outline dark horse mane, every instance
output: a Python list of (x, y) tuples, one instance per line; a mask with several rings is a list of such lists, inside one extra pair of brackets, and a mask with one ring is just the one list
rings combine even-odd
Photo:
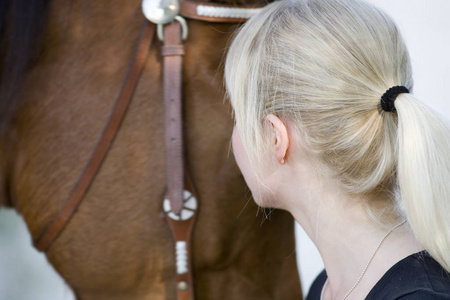
[(17, 95), (20, 90), (22, 84), (27, 70), (30, 68), (40, 52), (40, 42), (46, 19), (49, 0), (8, 0), (4, 1), (0, 1), (0, 135), (3, 133), (15, 109), (19, 104), (17, 101)]

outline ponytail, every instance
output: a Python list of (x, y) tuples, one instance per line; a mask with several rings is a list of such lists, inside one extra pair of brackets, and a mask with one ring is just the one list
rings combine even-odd
[(409, 223), (416, 237), (433, 258), (441, 264), (450, 273), (450, 127), (443, 118), (430, 108), (426, 106), (409, 94), (400, 94), (395, 102), (398, 118), (398, 182), (400, 190), (401, 204), (405, 211)]
[[(267, 140), (261, 125), (266, 115), (272, 113), (288, 121), (297, 132), (301, 132), (307, 147), (317, 163), (318, 172), (334, 179), (339, 188), (350, 195), (358, 195), (368, 209), (369, 216), (379, 223), (388, 224), (398, 216), (394, 199), (398, 199), (418, 240), (446, 270), (450, 271), (450, 128), (437, 114), (408, 94), (399, 94), (395, 103), (397, 114), (380, 110), (380, 98), (387, 88), (399, 84), (411, 90), (413, 86), (412, 71), (408, 51), (397, 27), (390, 17), (366, 1), (276, 1), (265, 8), (263, 12), (243, 26), (229, 50), (225, 70), (227, 88), (240, 129), (242, 140), (253, 165), (260, 164)], [(403, 90), (393, 89), (386, 96), (389, 101), (393, 93), (397, 94)], [(385, 203), (379, 206), (379, 199), (385, 199)], [(385, 107), (388, 111), (394, 107)]]

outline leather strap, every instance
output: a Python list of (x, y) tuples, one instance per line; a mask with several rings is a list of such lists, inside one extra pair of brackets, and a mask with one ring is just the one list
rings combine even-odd
[(178, 215), (182, 208), (183, 202), (184, 180), (184, 175), (182, 117), (182, 55), (184, 55), (184, 47), (181, 41), (181, 25), (177, 22), (173, 22), (164, 27), (164, 44), (160, 52), (164, 56), (163, 63), (164, 101), (165, 127), (165, 141), (166, 163), (166, 179), (167, 189), (165, 198), (170, 200), (172, 211)]
[[(220, 4), (204, 2), (188, 1), (181, 1), (180, 6), (180, 15), (181, 15), (187, 18), (210, 22), (238, 23), (243, 23), (247, 21), (249, 17), (239, 17), (241, 11), (247, 10), (251, 10), (256, 12), (256, 10), (264, 7), (265, 6), (260, 6), (242, 5), (236, 6)], [(199, 7), (201, 8), (200, 11), (203, 9), (214, 8), (218, 8), (234, 10), (238, 14), (227, 16), (219, 16), (214, 14), (199, 14)]]
[(164, 26), (164, 44), (161, 50), (163, 58), (164, 102), (165, 112), (165, 131), (166, 175), (167, 190), (165, 196), (170, 202), (170, 212), (168, 208), (166, 218), (170, 227), (174, 241), (177, 265), (176, 276), (177, 283), (176, 288), (177, 300), (194, 300), (194, 290), (191, 258), (192, 254), (191, 247), (191, 237), (196, 216), (196, 204), (193, 210), (183, 207), (191, 197), (184, 198), (185, 190), (190, 192), (197, 199), (192, 182), (184, 166), (182, 102), (182, 55), (184, 55), (184, 46), (181, 39), (181, 27), (179, 22), (173, 22)]
[(129, 69), (111, 115), (102, 135), (85, 168), (71, 192), (65, 204), (51, 223), (43, 232), (35, 244), (37, 249), (41, 251), (47, 251), (54, 241), (59, 235), (65, 227), (82, 201), (86, 193), (93, 181), (112, 144), (121, 124), (138, 82), (147, 58), (155, 30), (154, 24), (146, 21), (141, 33), (137, 48)]
[[(176, 281), (176, 286), (177, 300), (195, 300), (194, 285), (194, 279), (192, 271), (192, 246), (191, 244), (192, 234), (194, 227), (196, 215), (185, 221), (177, 221), (170, 218), (166, 214), (166, 219), (172, 232), (172, 236), (174, 240), (176, 251), (175, 249), (175, 254), (177, 262)], [(178, 269), (179, 260), (179, 256), (178, 252), (180, 251), (178, 248), (179, 242), (185, 243), (185, 249), (181, 251), (185, 251), (184, 255), (186, 260), (187, 272), (179, 272)]]
[[(175, 246), (176, 266), (176, 288), (177, 300), (195, 300), (195, 295), (193, 274), (192, 255), (193, 257), (191, 239), (192, 241), (192, 235), (196, 219), (196, 211), (193, 216), (186, 220), (174, 220), (166, 213), (166, 219), (170, 227)], [(196, 199), (198, 199), (195, 192), (192, 182), (188, 174), (186, 174), (185, 179), (186, 190), (190, 191)], [(186, 264), (186, 271), (179, 271), (179, 265), (184, 263)], [(184, 243), (185, 247), (184, 249), (179, 249), (179, 243)]]

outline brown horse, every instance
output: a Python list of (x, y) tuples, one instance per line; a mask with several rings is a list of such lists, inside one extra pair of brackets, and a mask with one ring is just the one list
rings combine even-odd
[[(17, 0), (1, 3), (3, 44), (1, 49), (2, 85), (1, 103), (2, 131), (0, 145), (0, 204), (13, 207), (23, 215), (33, 239), (37, 239), (59, 211), (88, 160), (104, 128), (124, 78), (144, 21), (140, 0), (79, 1), (71, 0), (49, 1), (24, 1), (23, 7)], [(258, 209), (249, 198), (249, 192), (229, 150), (232, 122), (229, 104), (224, 102), (221, 63), (228, 42), (237, 25), (188, 20), (189, 37), (185, 43), (186, 51), (183, 75), (185, 150), (187, 163), (199, 195), (200, 208), (193, 237), (193, 265), (196, 299), (302, 299), (296, 264), (293, 218), (284, 211), (273, 211), (266, 223), (256, 217)], [(46, 252), (47, 258), (72, 288), (78, 299), (88, 300), (141, 299), (175, 299), (175, 266), (172, 237), (162, 211), (162, 197), (165, 186), (165, 164), (160, 43), (155, 37), (138, 86), (113, 145), (85, 198), (61, 234)], [(23, 30), (28, 35), (16, 36)]]

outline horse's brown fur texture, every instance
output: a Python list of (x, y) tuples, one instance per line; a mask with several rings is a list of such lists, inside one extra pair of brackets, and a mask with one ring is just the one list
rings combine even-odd
[[(0, 202), (5, 206), (10, 202), (24, 217), (33, 239), (37, 238), (58, 212), (83, 169), (101, 134), (110, 113), (131, 59), (144, 21), (140, 8), (140, 0), (78, 1), (63, 0), (51, 2), (43, 43), (43, 50), (36, 64), (28, 73), (20, 95), (21, 100), (14, 123), (1, 142)], [(232, 127), (229, 104), (224, 102), (221, 63), (227, 43), (237, 25), (208, 23), (190, 20), (184, 67), (184, 105), (186, 158), (199, 194), (200, 208), (193, 239), (195, 288), (197, 299), (302, 299), (296, 264), (293, 220), (285, 211), (275, 211), (261, 227), (261, 218), (256, 216), (257, 208), (249, 198), (249, 192), (229, 150)], [(48, 259), (73, 289), (78, 299), (87, 300), (143, 299), (168, 300), (175, 298), (173, 242), (162, 212), (162, 197), (165, 185), (163, 131), (163, 116), (160, 42), (155, 38), (141, 79), (118, 135), (90, 190), (68, 225), (47, 252)]]

